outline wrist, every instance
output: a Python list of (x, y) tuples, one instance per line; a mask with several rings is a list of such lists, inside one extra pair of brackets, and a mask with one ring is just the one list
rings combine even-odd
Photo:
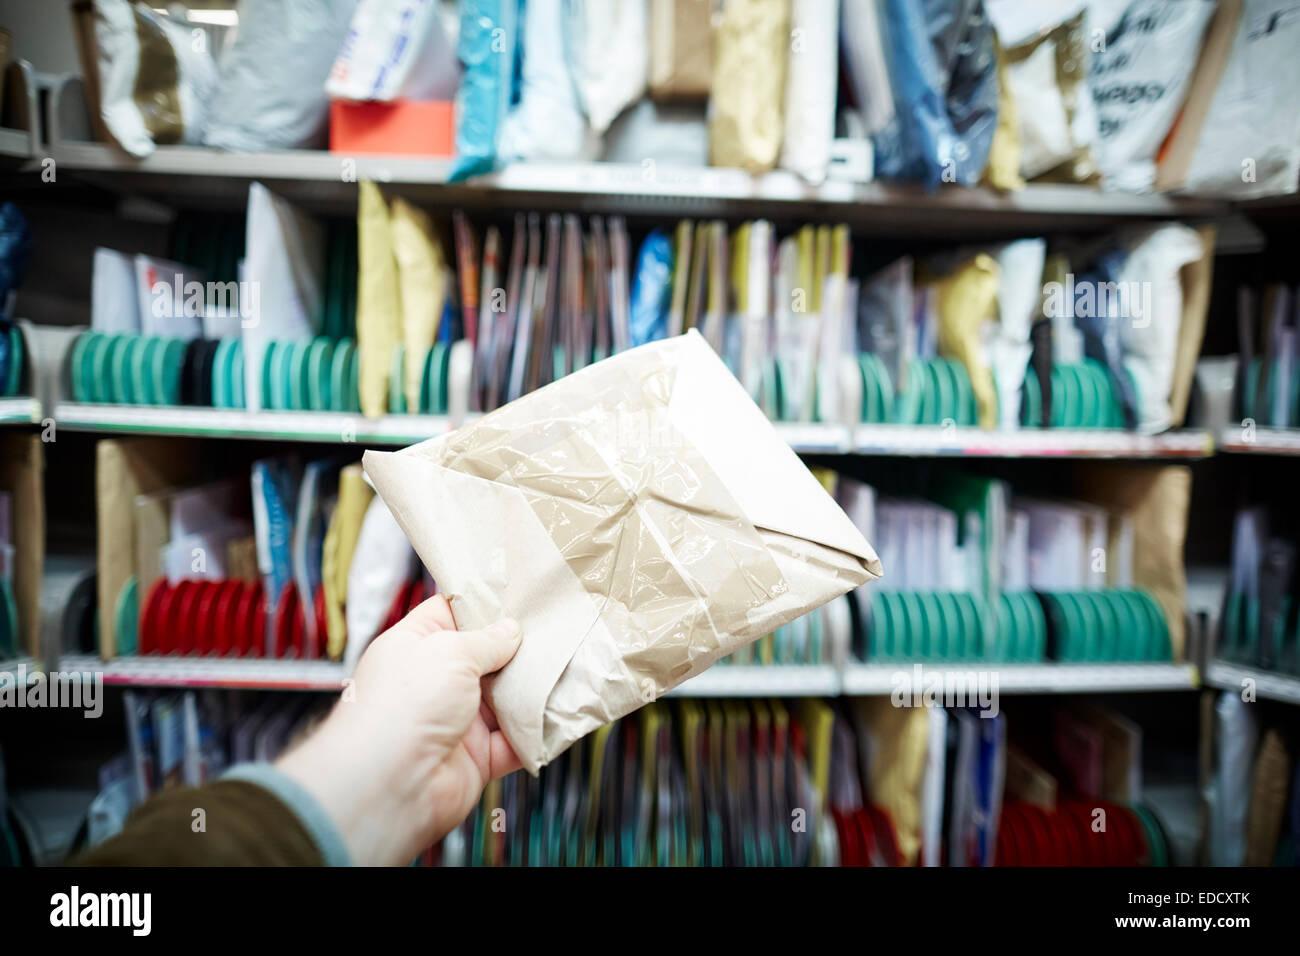
[(313, 734), (278, 760), (276, 767), (310, 793), (334, 822), (355, 865), (402, 865), (409, 862), (431, 839), (432, 805), (421, 785), (431, 775), (412, 766), (413, 749), (403, 745), (399, 728), (370, 727), (362, 714), (343, 709), (356, 705), (341, 702)]

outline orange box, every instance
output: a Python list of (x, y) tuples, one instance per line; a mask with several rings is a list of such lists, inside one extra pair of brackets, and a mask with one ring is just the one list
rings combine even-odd
[(404, 100), (390, 102), (331, 100), (329, 139), (331, 151), (352, 154), (416, 155), (422, 156), (449, 157), (454, 153), (455, 127), (453, 102)]

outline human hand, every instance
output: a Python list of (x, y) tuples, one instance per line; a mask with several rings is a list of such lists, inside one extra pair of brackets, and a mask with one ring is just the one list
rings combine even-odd
[(372, 643), (358, 662), (352, 685), (315, 733), (279, 760), (277, 767), (310, 791), (338, 826), (355, 864), (405, 864), (468, 816), (487, 783), (521, 766), (481, 693), (481, 678), (508, 664), (519, 646), (519, 628), (514, 621), (501, 621), (481, 631), (457, 632), (447, 599), (437, 595), (423, 603)]

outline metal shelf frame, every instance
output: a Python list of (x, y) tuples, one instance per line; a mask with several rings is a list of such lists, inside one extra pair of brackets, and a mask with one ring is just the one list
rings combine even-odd
[[(864, 664), (853, 662), (842, 668), (830, 664), (801, 666), (717, 665), (669, 692), (672, 697), (733, 697), (888, 696), (900, 687), (924, 686), (936, 678), (945, 686), (977, 687), (1015, 694), (1121, 693), (1190, 690), (1200, 685), (1197, 669), (1191, 664), (1159, 663), (1073, 664), (1000, 664), (989, 662), (946, 664), (929, 662)], [(64, 673), (100, 678), (105, 685), (186, 688), (212, 687), (266, 690), (341, 691), (349, 675), (342, 664), (326, 661), (307, 661), (176, 657), (124, 657), (105, 662), (94, 655), (64, 655), (59, 666)]]
[(15, 396), (17, 397), (0, 398), (0, 425), (27, 425), (40, 423), (42, 419), (40, 403), (37, 399), (29, 396)]
[(740, 169), (589, 162), (519, 162), (462, 183), (449, 183), (449, 159), (345, 154), (307, 150), (242, 154), (190, 146), (161, 146), (143, 160), (130, 157), (110, 145), (66, 140), (53, 141), (46, 152), (70, 180), (126, 195), (143, 195), (184, 205), (225, 207), (245, 201), (248, 182), (261, 181), (291, 200), (318, 207), (353, 209), (358, 180), (371, 179), (404, 196), (433, 203), (514, 211), (527, 208), (641, 216), (748, 217), (845, 222), (863, 234), (967, 237), (1038, 232), (1096, 231), (1134, 220), (1203, 219), (1225, 215), (1230, 206), (1222, 201), (1160, 195), (1105, 192), (1088, 186), (1033, 184), (1014, 194), (957, 186), (930, 191), (911, 184), (859, 183), (831, 180), (815, 186), (784, 170), (754, 175)]
[(1218, 436), (1217, 447), (1220, 451), (1238, 454), (1248, 454), (1270, 456), (1289, 456), (1300, 455), (1300, 428), (1244, 427), (1236, 426), (1224, 429)]
[(1210, 663), (1206, 669), (1204, 683), (1208, 686), (1229, 690), (1243, 691), (1251, 687), (1256, 697), (1293, 704), (1300, 704), (1300, 677), (1216, 660)]
[(68, 431), (113, 434), (146, 434), (204, 438), (405, 445), (424, 440), (449, 431), (452, 425), (446, 416), (414, 415), (391, 415), (378, 419), (367, 419), (359, 413), (258, 411), (185, 407), (139, 406), (101, 404), (61, 403), (55, 407), (53, 417), (57, 427)]
[[(1213, 450), (1210, 434), (1195, 430), (1182, 430), (1151, 437), (1106, 430), (1029, 429), (1010, 432), (985, 432), (972, 428), (947, 429), (942, 426), (860, 426), (852, 428), (822, 423), (776, 423), (777, 432), (796, 451), (806, 454), (852, 454), (915, 457), (1058, 458), (1160, 458), (1193, 459), (1208, 456)], [(233, 438), (287, 441), (405, 445), (450, 431), (457, 424), (445, 416), (391, 415), (369, 420), (357, 413), (249, 411), (224, 409), (68, 403), (57, 404), (52, 417), (58, 427), (69, 431), (114, 434), (151, 434), (208, 438)]]

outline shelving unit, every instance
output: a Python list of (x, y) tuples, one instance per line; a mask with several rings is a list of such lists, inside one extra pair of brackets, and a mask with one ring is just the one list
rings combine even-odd
[[(674, 317), (704, 310), (763, 383), (771, 418), (815, 407), (827, 421), (772, 421), (774, 432), (814, 473), (774, 444), (819, 506), (754, 490), (767, 462), (748, 444), (695, 431), (729, 498), (774, 540), (780, 584), (802, 594), (794, 559), (817, 562), (822, 545), (862, 551), (849, 523), (882, 553), (885, 595), (870, 606), (840, 597), (664, 694), (667, 699), (580, 743), (538, 783), (522, 774), (488, 789), (471, 821), (424, 863), (785, 863), (972, 865), (1180, 864), (1213, 851), (1232, 801), (1199, 805), (1223, 755), (1210, 734), (1246, 680), (1261, 700), (1300, 704), (1300, 677), (1207, 660), (1232, 575), (1218, 567), (1186, 584), (1188, 562), (1224, 562), (1232, 509), (1285, 495), (1300, 429), (1215, 424), (1144, 435), (1113, 427), (977, 429), (990, 421), (980, 351), (1006, 387), (1032, 364), (1051, 421), (1100, 425), (1166, 392), (1180, 415), (1186, 383), (1232, 373), (1221, 352), (1272, 353), (1250, 342), (1276, 298), (1233, 309), (1233, 293), (1264, 281), (1294, 284), (1287, 254), (1300, 194), (1250, 202), (1032, 181), (1021, 189), (849, 181), (852, 170), (888, 167), (898, 146), (906, 176), (981, 181), (986, 142), (957, 135), (958, 166), (927, 138), (869, 139), (832, 99), (819, 112), (855, 140), (821, 171), (798, 162), (790, 126), (780, 161), (824, 177), (641, 160), (666, 144), (640, 141), (658, 88), (633, 110), (616, 96), (617, 125), (581, 150), (633, 162), (527, 161), (454, 182), (452, 158), (296, 149), (244, 152), (168, 144), (138, 159), (106, 141), (103, 62), (90, 10), (57, 45), (43, 42), (71, 21), (25, 10), (3, 24), (32, 56), (7, 102), (0, 134), (5, 191), (30, 224), (34, 251), (12, 306), (21, 327), (20, 397), (0, 400), (14, 560), (5, 631), (28, 639), (34, 606), (41, 646), (9, 642), (0, 677), (100, 689), (108, 721), (85, 723), (79, 714), (10, 714), (0, 742), (0, 802), (73, 834), (109, 832), (118, 809), (176, 780), (200, 781), (231, 761), (274, 760), (354, 683), (351, 663), (149, 653), (163, 647), (232, 653), (271, 634), (277, 647), (317, 648), (322, 616), (355, 653), (428, 593), (426, 570), (400, 532), (445, 538), (456, 514), (420, 529), (384, 488), (401, 530), (359, 478), (361, 451), (443, 440), (483, 413), (468, 411), (476, 341), (535, 383), (641, 332), (653, 295), (671, 295)], [(827, 24), (874, 41), (852, 51), (820, 32), (816, 70), (890, 79), (903, 116), (943, 87), (894, 82), (926, 33)], [(1152, 310), (1099, 288), (1131, 284), (1184, 295), (1158, 342), (1129, 336), (1100, 364), (1085, 365), (1067, 319), (1037, 301), (1062, 270), (1076, 333), (1097, 344), (1086, 317), (1134, 322)], [(1201, 122), (1223, 58), (1237, 56), (1236, 19), (1218, 15), (1187, 41), (1188, 115)], [(216, 62), (276, 23), (227, 1), (171, 27), (205, 26)], [(257, 297), (277, 348), (239, 358), (211, 303)], [(265, 126), (284, 105), (273, 76), (245, 95), (226, 69), (208, 107)], [(706, 119), (728, 105), (705, 94), (671, 118), (709, 151), (762, 165), (745, 141), (720, 146)], [(295, 65), (348, 55), (364, 22), (304, 35)], [(1175, 224), (1214, 229), (1213, 241), (1178, 228), (1182, 270), (1139, 254), (1139, 234)], [(466, 492), (458, 531), (474, 550), (501, 539)], [(1293, 773), (1299, 710), (1270, 702), (1252, 710), (1286, 738)], [(958, 38), (987, 64), (1002, 17), (989, 16)], [(329, 106), (331, 140), (348, 141), (347, 111), (313, 83), (303, 105)], [(810, 809), (790, 780), (832, 781), (835, 814)], [(1115, 631), (1182, 660), (1114, 660)], [(789, 91), (778, 86), (743, 105), (779, 125)], [(879, 782), (924, 762), (925, 800)], [(733, 10), (714, 52), (762, 34)], [(301, 329), (292, 297), (312, 315), (320, 345), (281, 347)], [(589, 819), (576, 841), (526, 839), (570, 824), (574, 806)], [(406, 310), (395, 338), (371, 323), (375, 303)], [(226, 342), (176, 346), (194, 327), (174, 320), (184, 292), (185, 317)], [(546, 39), (538, 22), (505, 38), (521, 56)], [(973, 303), (980, 323), (1004, 323), (1000, 343), (953, 316)], [(1269, 546), (1295, 524), (1295, 508), (1258, 526)], [(1101, 802), (1120, 821), (1099, 837), (1086, 813)], [(410, 408), (440, 415), (287, 410), (360, 407)], [(890, 655), (972, 656), (987, 649), (997, 660), (889, 660)], [(279, 411), (230, 408), (240, 387)], [(796, 800), (811, 826), (796, 839), (784, 821)], [(107, 400), (183, 399), (225, 406), (106, 404)], [(403, 109), (353, 105), (355, 125)], [(428, 350), (428, 322), (440, 308), (439, 340), (460, 348)], [(711, 773), (738, 753), (751, 763), (743, 776)], [(996, 93), (1003, 121), (1020, 89), (1003, 82)], [(1041, 765), (1022, 785), (1012, 747)], [(170, 273), (213, 282), (166, 293)], [(286, 129), (241, 142), (307, 142)], [(678, 542), (654, 529), (657, 548), (685, 561)], [(501, 152), (576, 154), (560, 143)], [(112, 340), (78, 337), (91, 315)], [(726, 554), (700, 575), (735, 575)], [(720, 415), (706, 392), (689, 414)], [(1091, 73), (1124, 65), (1090, 53)], [(155, 845), (184, 852), (177, 832)], [(1098, 294), (1085, 308), (1074, 282)], [(503, 705), (503, 730), (522, 747)]]
[(1274, 700), (1292, 704), (1300, 704), (1300, 677), (1218, 661), (1214, 661), (1207, 666), (1204, 682), (1208, 686), (1229, 690), (1244, 691), (1247, 680), (1252, 682), (1256, 698)]
[[(164, 146), (140, 161), (105, 145), (62, 141), (46, 150), (69, 179), (122, 195), (164, 198), (172, 204), (222, 207), (243, 205), (248, 183), (261, 180), (292, 201), (352, 211), (358, 180), (369, 179), (422, 202), (485, 209), (567, 209), (589, 214), (797, 217), (848, 222), (858, 234), (931, 235), (953, 240), (974, 235), (1101, 231), (1129, 221), (1219, 218), (1232, 208), (1220, 201), (1103, 192), (1090, 187), (1035, 184), (1007, 196), (983, 189), (955, 188), (927, 192), (919, 187), (830, 181), (815, 187), (782, 170), (755, 177), (736, 169), (656, 167), (652, 164), (520, 163), (464, 183), (448, 183), (448, 161), (380, 156), (350, 157), (317, 150), (230, 154), (200, 147)], [(777, 423), (781, 436), (799, 453), (911, 457), (1198, 460), (1216, 453), (1215, 435), (1192, 428), (1149, 437), (1116, 430), (1031, 429), (994, 433), (963, 427)], [(392, 415), (373, 420), (353, 414), (63, 403), (51, 412), (61, 430), (99, 434), (146, 434), (222, 439), (403, 445), (445, 433), (457, 424), (446, 416)], [(107, 684), (171, 687), (233, 687), (292, 690), (337, 690), (346, 676), (340, 665), (327, 662), (146, 658), (111, 660), (75, 656), (62, 659), (65, 668), (101, 671)], [(672, 692), (690, 696), (887, 695), (912, 664), (851, 664), (843, 668), (717, 666)], [(1000, 693), (1069, 693), (1167, 691), (1198, 687), (1198, 672), (1192, 664), (1040, 665), (976, 665), (980, 674), (996, 674)], [(1300, 450), (1300, 435), (1261, 429), (1253, 446), (1245, 449), (1220, 436), (1220, 447), (1231, 451)], [(30, 399), (0, 405), (0, 423), (40, 421), (40, 408)], [(971, 673), (970, 668), (923, 665), (925, 673), (948, 678)]]
[[(372, 179), (399, 193), (428, 202), (477, 208), (560, 208), (588, 213), (709, 216), (780, 215), (849, 222), (859, 234), (947, 236), (1100, 230), (1136, 220), (1214, 218), (1231, 208), (1221, 201), (1100, 191), (1086, 186), (1033, 184), (1014, 195), (963, 187), (928, 192), (918, 186), (830, 181), (815, 186), (784, 170), (753, 176), (743, 170), (598, 163), (519, 163), (463, 183), (449, 184), (449, 161), (398, 156), (352, 156), (305, 150), (241, 154), (188, 146), (160, 146), (148, 158), (135, 159), (105, 144), (63, 141), (48, 146), (47, 153), (71, 179), (124, 195), (140, 195), (205, 206), (242, 205), (250, 181), (264, 181), (290, 200), (353, 210), (357, 180)], [(1213, 436), (1193, 429), (1146, 437), (1112, 430), (1025, 429), (1010, 433), (934, 426), (858, 426), (782, 423), (776, 426), (793, 449), (806, 454), (857, 454), (903, 457), (1197, 459), (1214, 453)], [(328, 413), (263, 412), (256, 415), (228, 410), (59, 404), (51, 417), (69, 431), (402, 445), (446, 432), (453, 424), (440, 416), (389, 416), (378, 420)]]

